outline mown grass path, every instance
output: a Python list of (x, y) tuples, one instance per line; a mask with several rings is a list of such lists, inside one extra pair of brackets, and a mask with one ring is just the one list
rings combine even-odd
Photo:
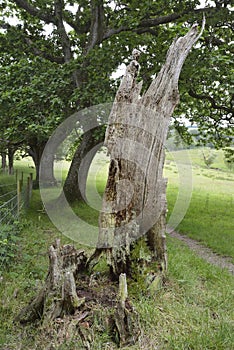
[(231, 257), (222, 256), (218, 254), (213, 252), (210, 248), (206, 247), (197, 241), (188, 237), (168, 228), (167, 232), (170, 236), (179, 240), (183, 242), (200, 257), (207, 261), (209, 263), (223, 269), (227, 269), (230, 273), (234, 275), (234, 265), (231, 261)]

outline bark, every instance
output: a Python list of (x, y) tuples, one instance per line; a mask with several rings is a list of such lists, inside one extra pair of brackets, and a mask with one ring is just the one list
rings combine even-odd
[(39, 185), (39, 180), (40, 178), (40, 182), (44, 185), (49, 186), (56, 184), (56, 181), (54, 175), (54, 156), (53, 152), (49, 153), (48, 151), (46, 157), (43, 157), (43, 162), (41, 162), (42, 156), (44, 150), (45, 144), (43, 143), (41, 144), (32, 144), (30, 145), (29, 154), (32, 158), (35, 166), (36, 173), (36, 177), (34, 181), (34, 188), (37, 188)]
[(84, 298), (79, 298), (76, 292), (76, 286), (75, 282), (77, 278), (78, 273), (83, 270), (87, 259), (82, 249), (78, 251), (71, 245), (60, 246), (60, 242), (58, 239), (55, 244), (49, 248), (49, 255), (50, 265), (48, 274), (44, 285), (35, 298), (16, 316), (15, 321), (23, 323), (34, 322), (35, 320), (42, 319), (42, 315), (47, 315), (43, 322), (48, 322), (66, 314), (72, 314), (85, 302)]
[(6, 152), (1, 152), (1, 167), (4, 173), (6, 170), (7, 165), (6, 160)]
[(54, 8), (55, 8), (54, 12), (55, 14), (55, 18), (54, 18), (57, 28), (58, 34), (60, 38), (63, 49), (64, 55), (64, 61), (66, 62), (70, 62), (73, 58), (71, 47), (70, 39), (69, 38), (66, 31), (63, 20), (63, 16), (64, 4), (63, 0), (56, 0), (54, 3)]
[(69, 203), (86, 199), (85, 193), (86, 191), (86, 183), (89, 169), (92, 161), (96, 153), (102, 145), (102, 137), (100, 134), (100, 138), (95, 135), (95, 131), (98, 131), (99, 127), (86, 131), (83, 136), (80, 144), (76, 151), (74, 156), (66, 179), (63, 188), (64, 194), (66, 198)]
[(138, 316), (129, 300), (128, 296), (128, 292), (126, 274), (120, 274), (119, 279), (119, 291), (116, 310), (115, 312), (114, 319), (116, 331), (119, 341), (120, 348), (127, 345), (131, 344), (135, 344), (140, 334), (140, 326), (138, 320)]
[(166, 206), (166, 181), (163, 177), (164, 153), (164, 146), (172, 113), (179, 100), (178, 83), (179, 75), (185, 59), (193, 45), (198, 40), (197, 26), (193, 26), (185, 36), (177, 39), (173, 42), (168, 52), (166, 61), (158, 75), (152, 82), (148, 89), (141, 98), (140, 94), (142, 83), (137, 84), (136, 80), (139, 69), (138, 52), (133, 52), (133, 60), (128, 67), (117, 93), (110, 117), (105, 139), (105, 143), (111, 158), (108, 179), (103, 201), (102, 211), (99, 220), (99, 240), (97, 249), (91, 260), (99, 256), (102, 252), (106, 252), (112, 276), (117, 279), (122, 272), (130, 276), (135, 268), (132, 266), (134, 261), (133, 252), (140, 238), (144, 237), (151, 255), (151, 260), (156, 262), (158, 272), (167, 270), (167, 261), (165, 240)]
[(8, 173), (9, 175), (13, 175), (14, 171), (13, 164), (14, 166), (14, 155), (16, 151), (17, 150), (11, 147), (9, 147), (8, 150)]
[(43, 157), (40, 162), (40, 183), (45, 186), (52, 186), (56, 184), (56, 180), (54, 176), (54, 155), (55, 154), (51, 153)]
[(104, 10), (103, 1), (95, 2), (97, 1), (91, 1), (91, 13), (92, 13), (91, 17), (90, 36), (89, 43), (87, 48), (87, 52), (91, 50), (93, 48), (98, 44), (102, 42), (104, 33), (105, 21), (105, 17)]

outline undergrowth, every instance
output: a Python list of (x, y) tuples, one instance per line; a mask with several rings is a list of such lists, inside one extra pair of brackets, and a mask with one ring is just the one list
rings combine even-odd
[[(168, 238), (169, 269), (166, 281), (159, 291), (152, 296), (140, 285), (129, 282), (129, 294), (135, 308), (138, 312), (141, 323), (141, 334), (138, 344), (124, 348), (131, 350), (148, 349), (179, 350), (188, 349), (201, 350), (206, 349), (231, 350), (233, 342), (233, 320), (234, 300), (233, 296), (234, 284), (233, 277), (226, 272), (210, 265), (193, 253), (180, 242), (175, 239)], [(77, 334), (72, 336), (56, 332), (51, 323), (51, 329), (44, 330), (40, 325), (34, 326), (20, 326), (13, 323), (14, 316), (18, 313), (39, 290), (46, 275), (48, 264), (47, 250), (50, 244), (59, 236), (64, 243), (69, 240), (61, 236), (44, 213), (39, 198), (39, 193), (35, 190), (31, 207), (24, 219), (24, 223), (20, 241), (21, 248), (17, 258), (9, 271), (4, 271), (0, 285), (1, 302), (0, 307), (0, 346), (2, 350), (67, 349), (82, 349), (81, 340)], [(103, 315), (100, 315), (92, 335), (92, 349), (116, 349), (109, 333), (102, 332), (102, 326)], [(95, 273), (102, 273), (106, 271), (106, 265), (103, 259), (95, 269)], [(65, 318), (64, 322), (69, 324), (70, 320)]]
[[(182, 243), (175, 239), (168, 237), (167, 242), (169, 261), (169, 267), (165, 282), (155, 294), (149, 294), (143, 285), (129, 282), (129, 295), (134, 307), (138, 312), (141, 325), (141, 333), (138, 344), (123, 348), (131, 350), (149, 349), (172, 350), (233, 350), (234, 338), (234, 278), (227, 272), (209, 264), (197, 256)], [(34, 191), (31, 206), (21, 218), (21, 233), (16, 237), (20, 240), (15, 242), (18, 248), (8, 269), (3, 269), (0, 284), (0, 349), (5, 350), (36, 350), (75, 350), (85, 349), (82, 344), (80, 336), (76, 334), (69, 334), (69, 318), (65, 318), (59, 332), (54, 324), (49, 325), (47, 329), (42, 328), (40, 324), (35, 325), (21, 326), (13, 322), (15, 316), (38, 292), (46, 276), (48, 265), (48, 248), (56, 238), (60, 238), (63, 243), (74, 243), (59, 233), (48, 218), (41, 203), (39, 191)], [(231, 212), (232, 206), (230, 189), (226, 188), (225, 180), (214, 179), (213, 191), (210, 191), (212, 184), (207, 185), (210, 178), (201, 174), (211, 174), (212, 170), (202, 170), (197, 167), (201, 181), (194, 186), (192, 199), (188, 213), (180, 225), (180, 231), (187, 230), (190, 235), (201, 240), (215, 250), (229, 255), (233, 254), (231, 246), (233, 239), (231, 232), (232, 216)], [(91, 341), (91, 350), (116, 349), (111, 335), (103, 331), (102, 323), (106, 316), (100, 314), (95, 323)], [(170, 177), (168, 194), (169, 216), (177, 195), (176, 174), (175, 167), (172, 162), (168, 171)], [(97, 213), (83, 205), (80, 212), (83, 218), (93, 225), (97, 225)], [(107, 270), (106, 262), (102, 259), (95, 269), (95, 273), (102, 274)], [(99, 178), (99, 193), (103, 192), (103, 182)], [(221, 185), (217, 187), (215, 181), (220, 181)]]

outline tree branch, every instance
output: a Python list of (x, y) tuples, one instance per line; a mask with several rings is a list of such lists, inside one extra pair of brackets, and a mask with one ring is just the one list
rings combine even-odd
[[(49, 23), (56, 24), (56, 20), (53, 13), (46, 13), (44, 9), (42, 10), (39, 9), (31, 4), (26, 0), (14, 0), (14, 1), (18, 6), (19, 7), (23, 9), (31, 15), (38, 18), (42, 20), (46, 23), (49, 24)], [(82, 28), (78, 25), (76, 23), (65, 11), (63, 14), (65, 22), (68, 24), (79, 34), (87, 33), (89, 28), (90, 28), (90, 23), (85, 26)]]
[(63, 14), (64, 21), (72, 28), (73, 28), (76, 33), (79, 34), (84, 34), (89, 32), (91, 24), (91, 21), (89, 20), (85, 23), (81, 23), (80, 17), (82, 16), (82, 12), (78, 9), (76, 14), (75, 15), (75, 19), (74, 16), (68, 11), (64, 11)]
[(156, 36), (158, 35), (158, 30), (150, 27), (145, 27), (147, 28), (142, 28), (134, 30), (133, 31), (138, 34), (141, 34), (148, 33), (153, 35)]
[(60, 38), (64, 53), (64, 58), (65, 62), (70, 62), (73, 57), (72, 54), (70, 41), (64, 26), (63, 19), (63, 10), (64, 4), (63, 0), (56, 0), (54, 4), (55, 8), (55, 23), (57, 27), (58, 33)]
[(127, 26), (122, 26), (118, 28), (110, 28), (105, 32), (103, 40), (110, 38), (112, 36), (124, 31), (133, 31), (139, 34), (142, 34), (146, 32), (152, 33), (153, 28), (159, 26), (159, 25), (174, 22), (179, 19), (183, 17), (184, 15), (193, 13), (195, 14), (199, 13), (203, 13), (212, 11), (217, 9), (214, 7), (211, 7), (207, 8), (202, 8), (193, 10), (189, 9), (184, 11), (180, 13), (174, 13), (167, 15), (154, 18), (143, 19), (138, 25), (135, 29), (133, 29)]
[(229, 108), (225, 106), (221, 105), (218, 105), (215, 100), (215, 99), (208, 95), (202, 94), (197, 94), (194, 90), (190, 89), (189, 90), (188, 92), (191, 97), (202, 100), (206, 100), (210, 102), (212, 108), (216, 109), (217, 110), (222, 110), (228, 113), (229, 115), (229, 113), (233, 114), (234, 112), (233, 108)]
[(23, 39), (24, 41), (28, 46), (31, 52), (36, 56), (42, 57), (49, 60), (49, 61), (54, 62), (59, 64), (63, 64), (65, 61), (64, 62), (64, 57), (60, 56), (54, 56), (48, 52), (41, 50), (34, 44), (33, 39), (29, 37), (26, 33), (26, 32), (21, 29), (18, 28), (20, 27), (9, 25), (11, 24), (1, 21), (0, 22), (0, 28), (4, 29), (5, 30), (12, 30), (16, 29), (20, 30), (23, 36)]
[(30, 49), (36, 57), (37, 56), (42, 57), (49, 60), (49, 61), (54, 62), (59, 64), (63, 64), (65, 62), (64, 57), (54, 56), (51, 55), (47, 52), (43, 51), (39, 49), (36, 46), (35, 47), (32, 39), (26, 36), (25, 37), (24, 39), (26, 43), (30, 48)]
[(53, 14), (51, 13), (49, 13), (44, 10), (43, 11), (34, 6), (27, 1), (25, 0), (14, 0), (15, 3), (21, 8), (28, 12), (29, 14), (42, 20), (46, 23), (48, 24), (51, 23), (55, 24), (55, 20)]
[[(64, 5), (63, 0), (56, 0), (54, 4), (54, 14), (50, 13), (46, 13), (44, 9), (41, 10), (35, 7), (25, 0), (14, 0), (18, 6), (26, 11), (31, 15), (42, 20), (46, 23), (50, 23), (54, 24), (57, 28), (58, 33), (61, 40), (61, 44), (63, 49), (64, 54), (64, 58), (60, 57), (54, 57), (48, 53), (45, 52), (37, 48), (29, 37), (25, 36), (25, 42), (31, 47), (32, 51), (35, 55), (43, 57), (53, 62), (60, 63), (69, 62), (72, 58), (72, 54), (70, 41), (65, 29), (63, 21), (63, 9)], [(12, 27), (6, 23), (1, 24), (2, 29), (8, 29)]]
[(90, 39), (88, 44), (87, 51), (90, 51), (95, 45), (99, 43), (103, 40), (104, 30), (105, 19), (104, 12), (103, 0), (100, 0), (97, 5), (97, 1), (93, 0), (91, 3), (91, 8), (92, 14), (91, 18), (92, 18), (91, 22), (90, 33)]

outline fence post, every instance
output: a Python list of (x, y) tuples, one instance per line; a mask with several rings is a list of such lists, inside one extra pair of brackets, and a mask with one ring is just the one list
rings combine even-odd
[(30, 194), (29, 199), (31, 199), (33, 186), (33, 173), (30, 173)]
[(22, 187), (22, 183), (23, 183), (22, 179), (20, 180), (18, 180), (17, 183), (17, 216), (19, 216), (20, 212), (21, 197)]
[(16, 184), (18, 181), (18, 169), (16, 169), (15, 172)]
[(30, 199), (31, 201), (33, 186), (33, 173), (30, 173)]
[(25, 208), (28, 208), (29, 207), (30, 193), (30, 177), (27, 177), (26, 189), (25, 196)]

